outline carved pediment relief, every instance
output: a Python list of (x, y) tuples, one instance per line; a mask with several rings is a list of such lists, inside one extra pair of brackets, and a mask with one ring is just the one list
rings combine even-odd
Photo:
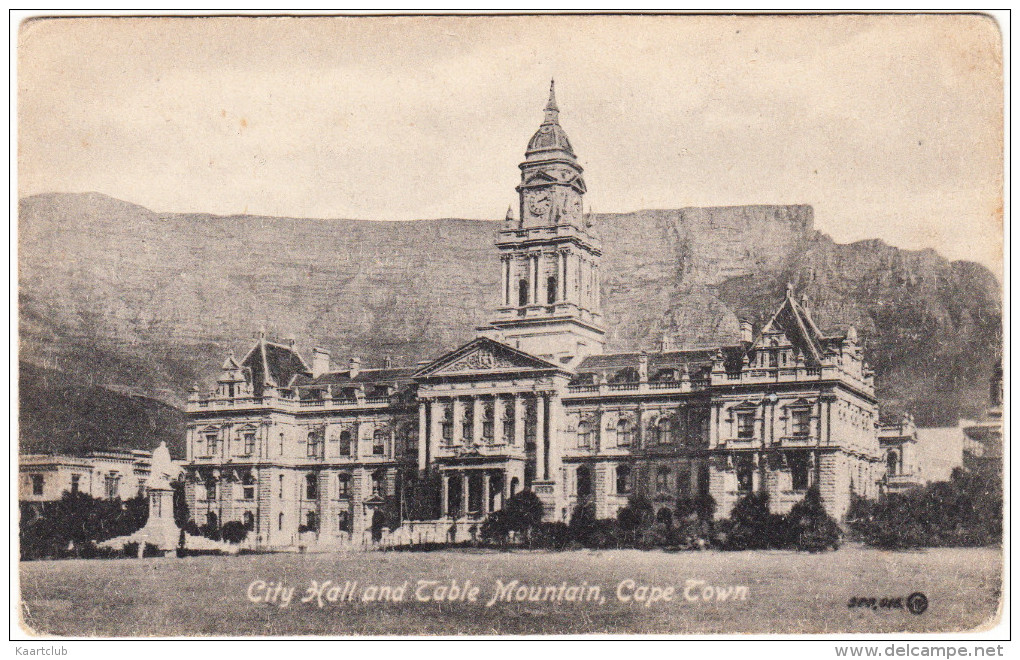
[(485, 348), (479, 348), (458, 359), (444, 368), (443, 371), (456, 372), (462, 371), (485, 370), (500, 368), (510, 368), (517, 366), (510, 360), (503, 356), (496, 355), (495, 353)]
[(488, 339), (483, 338), (472, 342), (434, 362), (420, 371), (415, 375), (419, 377), (489, 371), (527, 370), (556, 368), (556, 365), (531, 355)]

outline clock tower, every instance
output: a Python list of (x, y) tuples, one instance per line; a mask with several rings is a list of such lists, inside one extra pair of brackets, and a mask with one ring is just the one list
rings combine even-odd
[(559, 363), (572, 366), (585, 356), (603, 352), (605, 330), (602, 326), (599, 265), (601, 254), (601, 244), (591, 225), (591, 217), (583, 212), (583, 196), (586, 191), (582, 168), (559, 121), (554, 86), (552, 82), (543, 122), (528, 144), (521, 170), (521, 183), (516, 187), (519, 197), (517, 217), (510, 209), (495, 243), (500, 252), (502, 296), (494, 318), (484, 334), (532, 354), (553, 359)]

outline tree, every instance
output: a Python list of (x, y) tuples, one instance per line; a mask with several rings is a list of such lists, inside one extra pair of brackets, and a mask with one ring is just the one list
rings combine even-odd
[(812, 486), (806, 493), (804, 499), (793, 506), (786, 518), (788, 541), (799, 550), (814, 552), (839, 549), (841, 533), (839, 525), (827, 512), (822, 504), (818, 486)]
[(501, 541), (506, 541), (510, 533), (514, 532), (530, 539), (532, 531), (541, 524), (544, 513), (544, 508), (540, 499), (530, 489), (518, 493), (507, 500), (502, 509), (488, 516), (482, 526), (481, 533), (483, 538)]
[(242, 521), (230, 521), (225, 523), (220, 531), (223, 540), (233, 544), (241, 543), (247, 536), (248, 530)]

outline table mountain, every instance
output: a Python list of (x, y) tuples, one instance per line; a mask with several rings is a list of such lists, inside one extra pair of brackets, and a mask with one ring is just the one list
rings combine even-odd
[[(246, 351), (252, 332), (262, 326), (273, 336), (293, 336), (305, 353), (315, 344), (329, 349), (338, 363), (355, 354), (367, 366), (389, 357), (401, 365), (436, 356), (473, 336), (475, 327), (485, 322), (499, 292), (499, 264), (493, 244), (496, 222), (451, 219), (392, 222), (159, 213), (96, 193), (35, 195), (19, 201), (19, 313), (22, 362), (62, 373), (77, 382), (142, 394), (180, 405), (193, 382), (208, 385), (227, 350)], [(970, 262), (950, 262), (933, 251), (904, 251), (875, 240), (842, 245), (814, 229), (811, 206), (755, 206), (653, 210), (595, 216), (604, 240), (603, 295), (610, 351), (656, 347), (665, 333), (681, 344), (697, 345), (734, 340), (740, 317), (756, 319), (778, 305), (789, 281), (804, 295), (823, 329), (855, 324), (865, 342), (886, 412), (911, 410), (922, 424), (952, 423), (957, 416), (976, 415), (986, 404), (988, 378), (1001, 350), (1001, 286), (988, 269)]]

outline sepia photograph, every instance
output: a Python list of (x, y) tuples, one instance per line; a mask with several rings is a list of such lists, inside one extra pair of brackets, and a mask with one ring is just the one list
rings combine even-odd
[(552, 638), (847, 639), (828, 655), (939, 655), (937, 649), (892, 645), (941, 633), (978, 647), (960, 655), (1003, 655), (987, 640), (1008, 638), (1007, 454), (1003, 445), (1008, 396), (1004, 171), (1004, 37), (1001, 17), (984, 14), (502, 14), (467, 15), (23, 16), (11, 23), (14, 240), (12, 400), (11, 638), (25, 648), (79, 639)]

